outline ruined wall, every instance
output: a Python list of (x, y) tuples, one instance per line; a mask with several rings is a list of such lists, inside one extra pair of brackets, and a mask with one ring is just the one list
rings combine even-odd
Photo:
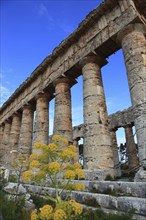
[[(134, 117), (132, 109), (132, 107), (131, 107), (127, 109), (122, 111), (119, 111), (108, 116), (108, 121), (110, 131), (111, 130), (113, 130), (117, 129), (121, 127), (125, 127), (127, 125), (132, 125), (133, 127), (134, 123)], [(78, 139), (83, 138), (83, 133), (84, 125), (82, 124), (78, 126), (74, 126), (73, 129), (73, 140), (74, 140)]]

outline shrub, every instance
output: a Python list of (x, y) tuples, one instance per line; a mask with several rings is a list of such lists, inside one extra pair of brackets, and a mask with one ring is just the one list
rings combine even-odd
[[(64, 138), (63, 138), (58, 135), (54, 135), (52, 139), (54, 141), (48, 145), (38, 142), (34, 144), (34, 148), (36, 152), (30, 155), (29, 162), (29, 169), (22, 174), (22, 178), (24, 182), (39, 184), (46, 183), (49, 181), (50, 185), (55, 188), (55, 199), (46, 191), (46, 197), (54, 204), (55, 202), (55, 207), (51, 206), (49, 203), (44, 205), (43, 207), (38, 210), (32, 212), (31, 219), (33, 220), (37, 219), (37, 220), (41, 219), (46, 220), (47, 218), (57, 220), (57, 219), (61, 220), (68, 218), (72, 219), (76, 216), (81, 214), (82, 210), (82, 206), (74, 200), (67, 201), (73, 189), (74, 190), (83, 190), (85, 187), (83, 183), (72, 183), (72, 180), (76, 179), (78, 180), (84, 178), (84, 171), (82, 170), (82, 166), (78, 163), (72, 163), (77, 157), (76, 146), (68, 145), (68, 141)], [(65, 190), (68, 190), (64, 199), (65, 200), (63, 203), (62, 198)], [(61, 182), (58, 181), (58, 178), (62, 178)], [(58, 189), (61, 188), (61, 190)]]

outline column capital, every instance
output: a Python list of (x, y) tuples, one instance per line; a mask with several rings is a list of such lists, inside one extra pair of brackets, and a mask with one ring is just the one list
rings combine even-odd
[(109, 128), (109, 131), (111, 132), (115, 132), (119, 129), (117, 128)]
[(7, 124), (11, 124), (12, 120), (9, 118), (5, 120), (4, 124), (9, 123)]
[(81, 59), (79, 63), (83, 68), (87, 63), (96, 63), (101, 67), (107, 64), (109, 62), (103, 57), (98, 55), (92, 54), (87, 56), (86, 56)]
[(22, 106), (22, 110), (27, 109), (32, 109), (34, 108), (30, 105), (32, 104), (26, 103)]
[(62, 76), (60, 77), (55, 80), (54, 79), (53, 85), (55, 86), (60, 83), (66, 83), (70, 85), (70, 87), (71, 87), (77, 83), (77, 81), (73, 78), (71, 78)]
[(16, 116), (20, 117), (21, 115), (21, 113), (19, 112), (14, 112), (12, 116), (12, 117)]
[(134, 126), (131, 124), (127, 124), (122, 127), (124, 128), (132, 128)]
[(146, 28), (144, 24), (140, 23), (133, 23), (135, 24), (130, 24), (126, 26), (121, 30), (119, 32), (117, 36), (117, 42), (121, 44), (122, 41), (125, 36), (133, 32), (140, 32), (144, 34), (145, 36), (146, 32)]
[(36, 100), (40, 98), (45, 98), (49, 100), (50, 96), (50, 94), (45, 93), (47, 92), (41, 91), (43, 92), (39, 92), (35, 97), (35, 101)]

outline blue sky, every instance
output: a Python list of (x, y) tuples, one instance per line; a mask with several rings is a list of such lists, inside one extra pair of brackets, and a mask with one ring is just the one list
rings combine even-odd
[[(66, 1), (61, 0), (59, 1), (34, 1), (28, 0), (22, 1), (8, 0), (1, 0), (1, 43), (0, 76), (0, 105), (2, 105), (8, 98), (31, 73), (42, 61), (46, 56), (50, 54), (55, 47), (73, 31), (77, 28), (78, 24), (85, 18), (88, 13), (99, 5), (103, 1), (99, 0), (94, 1), (90, 0), (86, 1), (82, 0)], [(102, 74), (108, 112), (110, 114), (119, 110), (128, 108), (131, 104), (126, 73), (122, 51), (120, 50), (108, 58), (108, 65), (102, 68)], [(82, 95), (82, 77), (78, 77), (78, 83), (72, 89), (72, 101), (73, 125), (77, 125), (83, 123), (82, 110), (83, 112)], [(53, 117), (54, 111), (54, 102), (51, 100), (50, 107), (50, 130), (52, 130)], [(119, 143), (125, 141), (122, 130), (120, 128), (117, 133)]]

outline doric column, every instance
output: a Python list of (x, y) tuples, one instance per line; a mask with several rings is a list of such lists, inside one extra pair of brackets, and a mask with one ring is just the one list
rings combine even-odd
[(128, 79), (130, 92), (132, 103), (133, 111), (135, 119), (134, 124), (135, 124), (137, 139), (138, 146), (139, 160), (141, 165), (144, 169), (145, 171), (146, 167), (146, 119), (146, 65), (146, 40), (144, 34), (146, 33), (146, 29), (144, 25), (142, 24), (136, 23), (138, 24), (131, 24), (126, 27), (119, 33), (118, 37), (118, 41), (122, 42), (121, 43), (124, 55), (127, 72)]
[(20, 133), (21, 121), (21, 114), (19, 113), (14, 113), (13, 116), (12, 120), (12, 124), (11, 128), (10, 137), (9, 148), (11, 152), (10, 157), (11, 164), (12, 164), (16, 157), (18, 152), (19, 137)]
[(2, 142), (3, 135), (4, 129), (4, 127), (1, 123), (0, 128), (0, 145)]
[(71, 101), (71, 90), (70, 92), (71, 83), (67, 78), (61, 77), (54, 82), (55, 90), (55, 106), (54, 121), (54, 125), (53, 134), (58, 134), (66, 138), (71, 142), (72, 142), (72, 120)]
[(33, 122), (33, 111), (30, 105), (25, 105), (23, 108), (22, 117), (20, 133), (19, 146), (19, 152), (22, 153), (30, 155), (32, 148), (32, 138)]
[(114, 164), (116, 167), (119, 163), (118, 147), (117, 141), (116, 132), (117, 129), (111, 129), (110, 132), (111, 140), (112, 144), (113, 158)]
[(110, 133), (112, 145), (113, 158), (115, 170), (117, 171), (117, 175), (120, 176), (121, 174), (121, 170), (119, 166), (120, 162), (119, 164), (119, 160), (118, 147), (116, 133), (117, 129), (116, 128), (114, 129), (110, 129)]
[(108, 125), (108, 119), (104, 91), (102, 81), (100, 68), (107, 63), (106, 61), (97, 56), (88, 56), (81, 61), (83, 78), (83, 97), (84, 125), (84, 169), (95, 169), (102, 172), (103, 178), (107, 175), (113, 175), (113, 168), (114, 166), (113, 161), (113, 157), (111, 145), (111, 140)]
[(73, 140), (73, 145), (76, 146), (77, 150), (77, 157), (75, 162), (78, 162), (79, 160), (79, 142), (78, 144), (79, 138), (77, 138)]
[(41, 142), (45, 144), (48, 144), (49, 128), (49, 100), (46, 94), (44, 93), (40, 93), (42, 94), (38, 94), (36, 98), (36, 113), (34, 127), (34, 133), (33, 142)]
[(4, 127), (4, 131), (1, 145), (2, 151), (2, 156), (1, 160), (3, 165), (6, 167), (8, 167), (9, 163), (9, 159), (10, 151), (9, 146), (10, 136), (11, 124), (11, 120), (6, 120), (5, 123)]
[(126, 140), (126, 150), (128, 158), (128, 160), (129, 170), (133, 170), (135, 167), (136, 169), (139, 164), (139, 162), (137, 154), (136, 145), (134, 141), (133, 131), (132, 130), (132, 126), (130, 125), (128, 125), (124, 127)]

